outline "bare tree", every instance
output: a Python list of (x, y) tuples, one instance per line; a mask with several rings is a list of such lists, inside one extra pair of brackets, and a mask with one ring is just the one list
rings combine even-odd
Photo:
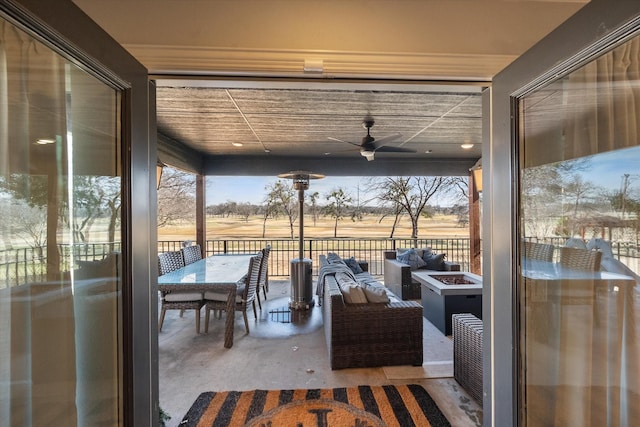
[(262, 238), (266, 238), (266, 223), (267, 219), (276, 215), (278, 210), (278, 206), (275, 200), (272, 199), (267, 196), (264, 201), (263, 208), (263, 217), (262, 234)]
[(248, 222), (249, 218), (255, 211), (255, 209), (253, 205), (252, 205), (248, 202), (243, 202), (245, 203), (241, 203), (237, 204), (236, 209), (238, 215), (246, 222)]
[(13, 212), (10, 216), (14, 223), (14, 233), (22, 238), (30, 247), (41, 251), (46, 242), (47, 230), (47, 219), (46, 207), (35, 205), (30, 205), (23, 200), (15, 200), (11, 207)]
[[(121, 178), (108, 176), (75, 176), (74, 181), (74, 207), (73, 224), (69, 224), (77, 242), (87, 242), (91, 228), (97, 219), (107, 217), (108, 221), (107, 238), (110, 243), (115, 241), (115, 235), (120, 218), (120, 213), (122, 201), (121, 192)], [(61, 215), (62, 220), (66, 222), (70, 215)], [(70, 209), (65, 204), (63, 209)]]
[(328, 203), (325, 207), (325, 211), (334, 219), (334, 237), (337, 237), (337, 231), (338, 221), (343, 218), (348, 210), (349, 205), (352, 201), (352, 198), (347, 195), (342, 188), (337, 188), (328, 193), (325, 197)]
[(275, 182), (266, 186), (265, 188), (268, 192), (265, 200), (267, 205), (272, 205), (275, 212), (284, 213), (288, 218), (290, 230), (290, 237), (294, 239), (294, 226), (297, 215), (297, 203), (296, 192), (293, 187), (293, 184), (279, 179)]
[(448, 177), (387, 177), (377, 184), (378, 194), (378, 199), (383, 202), (391, 203), (392, 206), (401, 207), (400, 211), (407, 214), (411, 220), (412, 228), (412, 233), (411, 238), (418, 238), (418, 222), (421, 216), (425, 214), (425, 210), (429, 201), (434, 195), (449, 192), (455, 184), (452, 178)]
[(562, 210), (562, 177), (558, 170), (549, 164), (537, 167), (527, 168), (522, 171), (520, 180), (521, 208), (524, 213), (522, 217), (522, 225), (524, 235), (530, 237), (552, 236), (557, 219), (563, 217)]
[(571, 217), (572, 217), (570, 235), (574, 235), (576, 231), (575, 228), (581, 212), (584, 214), (585, 210), (582, 206), (591, 198), (595, 196), (596, 188), (594, 184), (583, 179), (581, 175), (575, 173), (565, 184), (563, 188), (565, 196), (568, 200), (572, 198), (573, 210)]
[(458, 190), (454, 193), (456, 193), (458, 199), (462, 201), (462, 200), (466, 201), (469, 197), (469, 180), (467, 177), (463, 177), (451, 177), (452, 184), (452, 189)]
[(316, 192), (310, 193), (308, 195), (309, 200), (310, 204), (310, 210), (312, 215), (314, 227), (317, 223), (318, 212), (318, 208), (317, 201), (320, 195), (317, 191)]
[(158, 227), (164, 227), (179, 220), (190, 218), (195, 210), (195, 176), (185, 172), (170, 168), (165, 167), (162, 176), (158, 191)]

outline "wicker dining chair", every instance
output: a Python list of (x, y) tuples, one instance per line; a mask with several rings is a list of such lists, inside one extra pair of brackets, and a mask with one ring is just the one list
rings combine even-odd
[(183, 267), (185, 264), (183, 255), (181, 251), (171, 251), (158, 254), (158, 259), (159, 275), (162, 275)]
[[(256, 293), (260, 278), (260, 269), (262, 257), (262, 251), (251, 258), (247, 275), (244, 280), (238, 283), (238, 287), (235, 304), (235, 310), (243, 312), (246, 333), (249, 334), (249, 325), (247, 315), (248, 306), (252, 304), (255, 319), (257, 320), (257, 315), (255, 303)], [(208, 291), (204, 293), (205, 303), (205, 333), (208, 333), (208, 328), (211, 310), (218, 311), (226, 311), (227, 307), (228, 293), (223, 292)]]
[[(172, 291), (168, 292), (161, 292), (161, 312), (159, 320), (159, 330), (161, 332), (166, 312), (171, 309), (180, 310), (180, 316), (182, 317), (185, 310), (195, 310), (196, 320), (196, 332), (200, 334), (200, 310), (204, 305), (203, 294), (200, 292), (189, 292)], [(182, 267), (185, 265), (182, 251), (171, 251), (158, 254), (159, 271), (160, 275), (168, 273)]]
[(200, 245), (196, 244), (196, 245), (189, 246), (182, 248), (182, 252), (184, 260), (184, 264), (187, 265), (202, 259), (202, 253)]
[(559, 263), (566, 267), (579, 270), (594, 271), (600, 270), (602, 252), (592, 250), (569, 247), (560, 247), (560, 254)]
[(554, 248), (553, 244), (549, 244), (534, 242), (526, 241), (523, 242), (524, 250), (524, 257), (530, 260), (537, 260), (551, 262), (553, 258)]
[(262, 309), (260, 298), (260, 290), (262, 290), (265, 301), (267, 299), (268, 283), (268, 269), (269, 255), (272, 246), (268, 245), (261, 250), (263, 256), (262, 256), (260, 269), (259, 280), (258, 286), (256, 292), (256, 297), (260, 310)]

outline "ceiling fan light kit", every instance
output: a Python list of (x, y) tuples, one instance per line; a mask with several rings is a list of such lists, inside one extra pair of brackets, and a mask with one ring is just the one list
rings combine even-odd
[(374, 159), (375, 152), (374, 151), (370, 151), (363, 149), (359, 153), (369, 161), (373, 161)]
[(366, 161), (373, 161), (375, 157), (375, 152), (396, 153), (415, 153), (415, 150), (397, 146), (390, 146), (385, 144), (403, 136), (397, 133), (382, 138), (376, 141), (374, 137), (370, 135), (370, 131), (375, 123), (374, 119), (368, 116), (363, 120), (362, 125), (367, 131), (367, 135), (363, 137), (360, 144), (335, 138), (329, 137), (328, 139), (353, 145), (360, 148), (360, 154), (368, 160)]

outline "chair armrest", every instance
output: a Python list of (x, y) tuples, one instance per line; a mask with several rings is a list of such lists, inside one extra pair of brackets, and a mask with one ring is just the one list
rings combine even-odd
[(411, 273), (410, 266), (399, 261), (395, 259), (385, 259), (384, 264), (384, 281), (386, 286), (389, 283), (403, 283), (411, 280)]

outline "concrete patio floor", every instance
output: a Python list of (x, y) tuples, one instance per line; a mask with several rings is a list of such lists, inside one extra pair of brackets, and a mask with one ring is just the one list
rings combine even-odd
[[(159, 373), (160, 405), (171, 417), (167, 426), (177, 426), (200, 392), (263, 389), (327, 388), (363, 385), (403, 384), (420, 384), (428, 391), (452, 425), (461, 427), (482, 425), (482, 409), (459, 385), (452, 377), (436, 378), (412, 378), (412, 376), (423, 377), (421, 368), (379, 368), (347, 369), (332, 371), (329, 366), (322, 321), (322, 311), (318, 305), (307, 311), (293, 313), (297, 318), (292, 323), (283, 323), (283, 314), (269, 313), (288, 306), (290, 285), (289, 280), (271, 280), (266, 302), (262, 300), (262, 310), (258, 309), (258, 321), (254, 320), (252, 309), (248, 312), (250, 333), (246, 335), (242, 314), (236, 311), (234, 346), (230, 349), (223, 348), (225, 318), (209, 320), (209, 334), (204, 334), (204, 308), (201, 313), (201, 334), (196, 335), (194, 311), (186, 312), (181, 318), (178, 310), (168, 310), (159, 339)], [(446, 337), (424, 318), (424, 363), (434, 365), (453, 360), (453, 347), (451, 337)]]

